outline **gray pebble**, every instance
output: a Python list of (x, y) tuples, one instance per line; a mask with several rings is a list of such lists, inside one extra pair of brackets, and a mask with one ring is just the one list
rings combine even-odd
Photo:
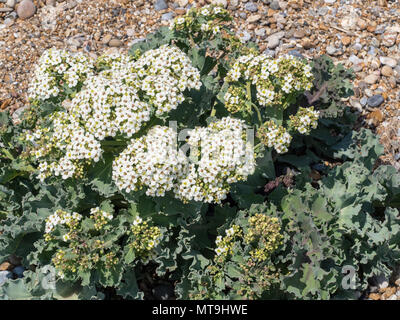
[(270, 8), (274, 10), (280, 10), (280, 6), (278, 1), (274, 0), (270, 5)]
[(156, 11), (158, 11), (163, 10), (168, 8), (168, 6), (164, 0), (156, 0), (155, 4), (154, 5)]
[(257, 12), (258, 10), (258, 9), (257, 5), (252, 2), (249, 2), (245, 4), (245, 10), (252, 12)]
[(333, 46), (329, 45), (326, 49), (328, 54), (330, 55), (334, 55), (336, 53), (337, 49)]
[(368, 98), (366, 97), (362, 97), (360, 100), (360, 104), (363, 106), (365, 106), (367, 104)]
[(323, 7), (318, 10), (318, 14), (321, 16), (324, 16), (328, 13), (329, 9), (328, 7)]
[(384, 101), (384, 99), (382, 95), (372, 95), (367, 101), (368, 105), (371, 107), (377, 107), (383, 103)]
[(174, 12), (170, 12), (163, 14), (161, 18), (162, 21), (166, 21), (170, 20), (174, 18)]

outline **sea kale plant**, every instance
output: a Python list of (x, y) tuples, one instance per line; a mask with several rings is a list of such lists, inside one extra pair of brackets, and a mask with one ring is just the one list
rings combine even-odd
[[(377, 139), (369, 131), (362, 131), (360, 141), (356, 141), (359, 133), (351, 132), (355, 117), (338, 102), (351, 94), (350, 72), (324, 58), (309, 61), (289, 55), (274, 57), (260, 52), (254, 43), (244, 44), (231, 31), (232, 18), (220, 5), (191, 8), (186, 14), (131, 47), (127, 54), (113, 53), (94, 59), (83, 54), (73, 54), (63, 50), (48, 49), (39, 60), (29, 90), (30, 104), (17, 124), (4, 112), (0, 117), (0, 218), (0, 262), (19, 256), (25, 269), (23, 278), (9, 280), (0, 287), (0, 296), (5, 299), (136, 299), (157, 297), (157, 288), (168, 283), (175, 292), (166, 298), (215, 299), (321, 298), (345, 297), (341, 285), (341, 268), (348, 263), (357, 270), (359, 283), (352, 291), (365, 289), (368, 278), (379, 272), (390, 272), (398, 258), (399, 221), (397, 215), (399, 179), (391, 167), (374, 167), (380, 153)], [(341, 163), (337, 168), (319, 170), (324, 177), (317, 182), (310, 179), (310, 167), (324, 162)]]

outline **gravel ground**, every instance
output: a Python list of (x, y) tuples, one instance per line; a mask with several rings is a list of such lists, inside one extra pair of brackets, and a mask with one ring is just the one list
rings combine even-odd
[(376, 127), (385, 147), (385, 155), (382, 160), (400, 169), (400, 89), (400, 1), (380, 0), (376, 1), (354, 0), (250, 0), (86, 0), (0, 0), (0, 108), (13, 111), (27, 104), (27, 87), (33, 67), (43, 51), (51, 47), (66, 48), (72, 51), (84, 51), (93, 56), (115, 50), (126, 51), (133, 42), (162, 25), (167, 25), (173, 17), (184, 14), (191, 5), (199, 6), (212, 2), (218, 2), (227, 7), (235, 18), (235, 30), (244, 42), (251, 40), (258, 42), (262, 50), (277, 56), (294, 50), (308, 58), (326, 53), (336, 61), (354, 69), (357, 76), (355, 82), (355, 95), (347, 102), (362, 113), (365, 126)]

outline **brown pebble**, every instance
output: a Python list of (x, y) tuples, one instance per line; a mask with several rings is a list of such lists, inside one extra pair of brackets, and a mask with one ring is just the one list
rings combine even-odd
[(385, 65), (381, 70), (382, 75), (387, 76), (385, 77), (389, 77), (393, 75), (393, 69), (389, 66)]
[(0, 266), (0, 271), (9, 271), (13, 269), (14, 267), (15, 266), (8, 262), (3, 262)]
[(370, 299), (375, 300), (380, 300), (380, 295), (376, 293), (371, 293), (369, 296)]
[(121, 40), (117, 39), (111, 39), (108, 44), (111, 47), (119, 47), (123, 45), (123, 42)]

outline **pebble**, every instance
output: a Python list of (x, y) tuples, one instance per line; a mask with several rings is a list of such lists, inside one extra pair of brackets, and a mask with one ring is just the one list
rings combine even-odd
[(252, 12), (256, 12), (258, 11), (258, 7), (255, 3), (251, 2), (247, 2), (249, 3), (246, 3), (244, 7), (245, 9), (246, 10)]
[[(384, 99), (382, 95), (378, 94), (379, 95), (374, 95), (369, 98), (368, 97), (367, 104), (371, 107), (377, 107), (383, 103), (384, 101)], [(382, 288), (382, 286), (379, 287)], [(384, 283), (383, 281), (382, 283)]]
[(328, 4), (333, 4), (337, 1), (335, 0), (325, 0), (324, 2)]
[(247, 22), (252, 23), (254, 23), (260, 20), (261, 19), (261, 15), (257, 15), (259, 14), (255, 15), (252, 15), (247, 18)]
[(260, 28), (262, 29), (256, 29), (255, 31), (255, 35), (259, 37), (264, 38), (266, 34), (266, 29), (264, 28)]
[(381, 69), (381, 71), (382, 75), (388, 77), (392, 76), (393, 74), (393, 70), (390, 66), (386, 65)]
[(365, 106), (367, 103), (368, 98), (366, 97), (362, 97), (360, 100), (360, 104), (363, 106)]
[(378, 81), (379, 77), (379, 76), (375, 74), (371, 74), (369, 75), (366, 77), (365, 77), (364, 81), (369, 84), (374, 84)]
[(9, 271), (0, 271), (0, 286), (4, 284), (7, 280), (7, 279), (11, 279), (12, 277), (12, 273)]
[(279, 1), (274, 0), (274, 1), (271, 2), (270, 7), (271, 9), (275, 10), (279, 10), (281, 9)]
[(106, 45), (107, 44), (109, 43), (112, 38), (112, 35), (111, 34), (107, 34), (103, 37), (102, 42), (102, 43)]
[(27, 19), (31, 17), (35, 14), (36, 10), (36, 6), (34, 4), (31, 0), (24, 0), (18, 5), (17, 9), (17, 13), (20, 19)]
[(16, 3), (16, 1), (14, 0), (7, 0), (6, 5), (7, 7), (14, 8)]
[(283, 38), (283, 37), (285, 33), (283, 32), (279, 32), (272, 35), (271, 35), (267, 38), (268, 42), (267, 43), (267, 47), (270, 49), (274, 49), (279, 46), (280, 42), (280, 39)]
[(335, 54), (337, 50), (334, 46), (330, 45), (326, 48), (326, 50), (328, 55), (333, 55)]
[(11, 263), (6, 261), (7, 262), (3, 262), (0, 266), (0, 271), (8, 271), (10, 270), (14, 267)]
[(163, 10), (168, 9), (168, 6), (164, 0), (156, 0), (155, 5), (154, 3), (154, 7), (156, 11), (160, 11)]
[(115, 39), (111, 39), (108, 43), (109, 46), (112, 47), (119, 47), (123, 45), (123, 42), (121, 40), (114, 38)]
[(397, 63), (397, 60), (393, 58), (389, 57), (380, 57), (380, 61), (383, 65), (387, 65), (392, 68), (396, 67)]
[(163, 14), (161, 18), (162, 21), (167, 21), (173, 19), (175, 15), (174, 12), (170, 12)]
[(382, 44), (386, 46), (387, 47), (391, 47), (395, 44), (397, 36), (397, 33), (391, 32), (385, 32), (383, 35), (383, 37)]

